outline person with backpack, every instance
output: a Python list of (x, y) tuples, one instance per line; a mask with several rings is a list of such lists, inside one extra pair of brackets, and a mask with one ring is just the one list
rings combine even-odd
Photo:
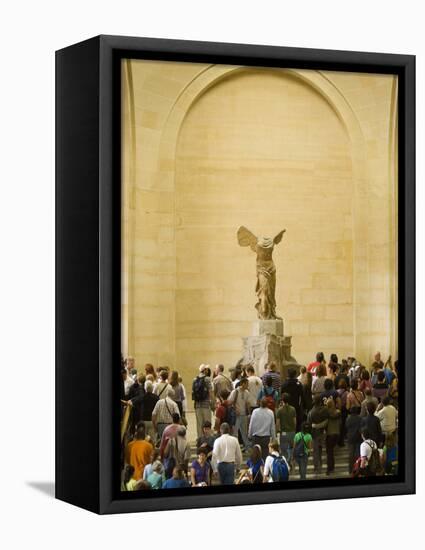
[(309, 425), (307, 422), (303, 422), (300, 432), (297, 432), (294, 438), (294, 444), (293, 461), (297, 463), (299, 468), (299, 473), (301, 481), (306, 479), (307, 471), (308, 457), (311, 452), (312, 448), (312, 437), (309, 431)]
[(214, 402), (211, 382), (208, 376), (206, 376), (208, 365), (201, 364), (199, 368), (199, 375), (193, 380), (192, 387), (192, 399), (194, 403), (197, 426), (197, 436), (198, 438), (202, 436), (202, 429), (204, 422), (208, 421), (211, 422), (212, 410), (214, 410)]
[(259, 444), (255, 444), (251, 449), (250, 453), (250, 457), (247, 462), (248, 470), (248, 477), (252, 484), (258, 484), (263, 483), (264, 469), (264, 461), (262, 455), (262, 450)]
[(289, 477), (289, 466), (284, 456), (281, 456), (279, 450), (279, 442), (276, 440), (272, 440), (269, 444), (269, 454), (265, 460), (263, 482), (281, 482), (288, 481)]
[(276, 437), (274, 414), (268, 407), (267, 399), (263, 397), (260, 402), (260, 407), (254, 410), (251, 415), (248, 433), (248, 437), (254, 445), (259, 445), (262, 451), (262, 458), (266, 459), (268, 452), (268, 448), (270, 440)]
[(191, 448), (189, 443), (186, 438), (186, 429), (184, 426), (180, 426), (175, 437), (168, 440), (164, 450), (164, 466), (166, 479), (168, 479), (172, 476), (173, 470), (176, 466), (180, 467), (187, 474), (188, 464), (191, 454)]
[(269, 376), (265, 376), (263, 380), (263, 385), (258, 393), (257, 400), (259, 404), (264, 397), (266, 399), (267, 407), (274, 413), (276, 409), (279, 402), (279, 392), (273, 388), (273, 379)]
[(366, 427), (361, 432), (363, 442), (360, 444), (360, 474), (363, 476), (372, 476), (381, 475), (382, 469), (381, 459), (377, 443), (370, 438), (370, 434)]

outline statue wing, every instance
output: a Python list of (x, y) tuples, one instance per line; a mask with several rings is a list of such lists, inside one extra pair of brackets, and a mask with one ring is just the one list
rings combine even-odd
[(242, 226), (238, 228), (237, 234), (238, 242), (240, 246), (250, 246), (253, 251), (256, 251), (256, 247), (258, 239), (257, 238), (254, 234), (245, 227), (243, 226)]
[(286, 232), (286, 229), (283, 230), (275, 236), (273, 240), (274, 244), (279, 244), (281, 241), (285, 232)]

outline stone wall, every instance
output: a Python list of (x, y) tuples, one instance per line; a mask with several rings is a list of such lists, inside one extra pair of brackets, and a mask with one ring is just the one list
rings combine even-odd
[(317, 350), (346, 356), (354, 354), (367, 363), (376, 349), (396, 356), (396, 277), (395, 176), (396, 80), (393, 76), (275, 69), (262, 69), (140, 61), (123, 63), (123, 160), (123, 353), (134, 355), (140, 368), (146, 361), (179, 369), (188, 384), (199, 362), (233, 364), (241, 357), (242, 336), (249, 336), (255, 317), (255, 255), (250, 249), (237, 246), (236, 229), (243, 224), (256, 234), (273, 236), (285, 227), (288, 231), (274, 252), (277, 274), (277, 310), (285, 320), (285, 333), (292, 335), (293, 353), (299, 362), (309, 362)]

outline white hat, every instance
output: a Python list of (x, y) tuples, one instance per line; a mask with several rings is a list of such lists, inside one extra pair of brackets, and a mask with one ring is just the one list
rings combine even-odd
[(205, 364), (201, 364), (199, 367), (199, 371), (202, 372), (206, 369), (209, 368), (209, 365)]

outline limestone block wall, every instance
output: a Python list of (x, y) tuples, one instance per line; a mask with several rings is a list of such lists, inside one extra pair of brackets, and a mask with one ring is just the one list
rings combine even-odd
[(318, 350), (343, 356), (354, 354), (367, 363), (375, 350), (396, 355), (397, 278), (395, 268), (396, 232), (396, 79), (388, 75), (361, 75), (342, 73), (245, 68), (132, 60), (123, 63), (123, 321), (122, 353), (133, 355), (139, 368), (145, 363), (166, 364), (181, 371), (188, 384), (199, 362), (234, 364), (241, 355), (241, 337), (250, 334), (255, 315), (255, 255), (251, 250), (237, 245), (236, 229), (243, 224), (256, 234), (273, 236), (283, 228), (288, 231), (273, 253), (277, 269), (277, 308), (285, 322), (285, 333), (293, 335), (293, 352), (298, 361), (307, 363)]

